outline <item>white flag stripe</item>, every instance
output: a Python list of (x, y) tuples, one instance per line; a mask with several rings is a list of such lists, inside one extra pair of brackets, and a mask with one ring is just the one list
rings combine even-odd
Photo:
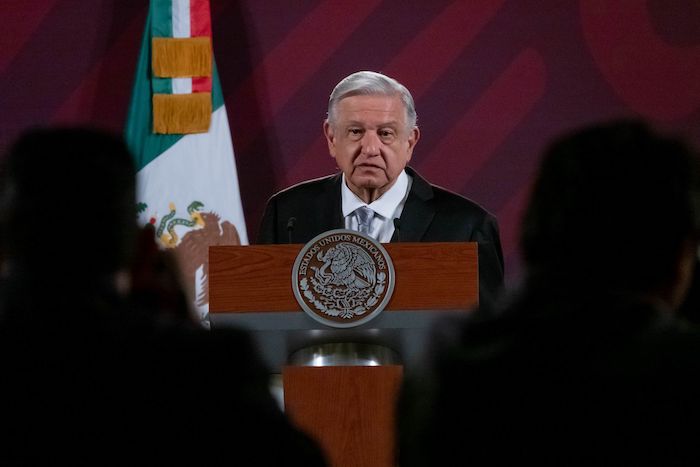
[(192, 94), (192, 78), (172, 78), (172, 94)]
[[(239, 184), (225, 105), (212, 113), (210, 129), (208, 133), (186, 135), (175, 144), (137, 173), (137, 198), (147, 204), (147, 208), (140, 214), (139, 221), (144, 224), (154, 218), (156, 230), (161, 219), (170, 213), (172, 206), (176, 211), (176, 218), (188, 218), (187, 206), (196, 201), (202, 204), (201, 211), (207, 213), (211, 212), (220, 216), (220, 223), (217, 231), (219, 235), (225, 236), (224, 222), (229, 222), (235, 226), (241, 245), (248, 244), (247, 233), (239, 190)], [(204, 294), (201, 267), (194, 277), (193, 301)], [(195, 307), (201, 318), (205, 319), (208, 313), (208, 302), (200, 305), (195, 303)], [(177, 236), (182, 239), (190, 229), (179, 224), (174, 230)], [(161, 234), (172, 239), (167, 231)]]
[(187, 38), (191, 36), (190, 15), (190, 0), (172, 0), (172, 21), (173, 37), (178, 38)]
[(226, 110), (223, 106), (212, 113), (210, 131), (206, 133), (187, 135), (141, 170), (138, 174), (138, 199), (146, 201), (149, 207), (141, 214), (140, 222), (147, 223), (152, 215), (159, 219), (170, 212), (169, 204), (174, 202), (179, 217), (185, 215), (187, 206), (195, 200), (204, 204), (203, 211), (214, 212), (235, 225), (242, 244), (248, 244), (247, 233), (239, 191), (239, 185)]

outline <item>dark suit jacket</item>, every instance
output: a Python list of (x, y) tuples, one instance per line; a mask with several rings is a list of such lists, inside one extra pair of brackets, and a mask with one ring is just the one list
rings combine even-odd
[[(412, 169), (407, 167), (406, 172), (414, 179), (400, 219), (400, 232), (395, 234), (391, 241), (420, 242), (446, 242), (469, 241), (478, 243), (480, 298), (481, 305), (492, 303), (503, 285), (503, 259), (498, 227), (495, 217), (473, 201), (429, 183)], [(267, 205), (256, 243), (270, 244), (290, 243), (305, 243), (325, 231), (344, 228), (341, 195), (342, 173), (301, 183), (286, 189), (272, 196)], [(287, 225), (291, 217), (297, 218), (290, 236)]]

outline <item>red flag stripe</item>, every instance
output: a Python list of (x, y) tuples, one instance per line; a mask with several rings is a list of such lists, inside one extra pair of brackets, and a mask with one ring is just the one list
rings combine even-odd
[(211, 77), (192, 77), (192, 93), (201, 92), (211, 92), (212, 88), (212, 81)]
[[(190, 33), (191, 37), (198, 37), (203, 36), (212, 37), (212, 32), (210, 6), (209, 0), (190, 0)], [(212, 82), (211, 77), (192, 77), (192, 92), (211, 92), (212, 88)]]
[(209, 0), (190, 0), (190, 37), (196, 37), (205, 36), (212, 37), (211, 20)]

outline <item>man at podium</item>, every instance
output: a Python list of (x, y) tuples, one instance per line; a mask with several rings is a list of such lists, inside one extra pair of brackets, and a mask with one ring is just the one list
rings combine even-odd
[(503, 284), (503, 258), (496, 218), (475, 202), (429, 183), (408, 165), (420, 136), (413, 98), (407, 88), (394, 79), (376, 72), (360, 71), (347, 76), (336, 85), (329, 98), (328, 113), (323, 128), (331, 157), (335, 159), (340, 173), (301, 183), (276, 193), (268, 201), (257, 239), (257, 243), (305, 243), (324, 231), (342, 228), (360, 231), (382, 242), (450, 242), (465, 241), (478, 243), (480, 302), (483, 306), (495, 298)]

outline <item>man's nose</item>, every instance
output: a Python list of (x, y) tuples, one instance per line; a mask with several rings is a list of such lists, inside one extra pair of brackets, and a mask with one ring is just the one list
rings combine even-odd
[(372, 156), (379, 155), (381, 142), (377, 134), (371, 131), (367, 131), (363, 136), (362, 141), (362, 151), (365, 155)]

